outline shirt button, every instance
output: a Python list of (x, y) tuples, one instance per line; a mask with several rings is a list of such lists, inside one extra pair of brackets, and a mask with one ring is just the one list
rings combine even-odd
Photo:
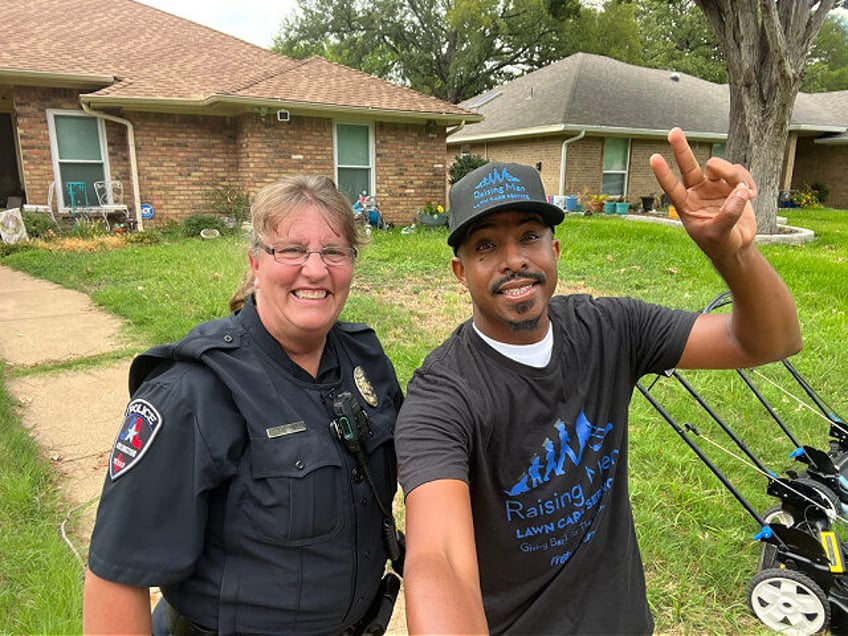
[(363, 551), (363, 555), (365, 559), (366, 559), (370, 558), (371, 554), (371, 553), (370, 549), (364, 549)]
[(361, 483), (364, 478), (363, 471), (359, 467), (355, 467), (352, 471), (352, 478), (355, 483)]
[(364, 597), (361, 597), (356, 600), (356, 602), (359, 606), (360, 605), (365, 601)]
[(299, 470), (303, 470), (305, 466), (305, 464), (303, 460), (298, 459), (297, 461), (296, 459), (294, 466)]
[(368, 502), (367, 498), (363, 497), (364, 498), (361, 498), (360, 502), (362, 506), (367, 507), (368, 503)]
[(233, 337), (231, 335), (227, 334), (223, 338), (225, 342), (229, 343), (233, 341)]

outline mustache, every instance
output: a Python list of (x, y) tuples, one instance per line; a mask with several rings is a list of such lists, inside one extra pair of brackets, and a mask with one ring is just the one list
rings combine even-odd
[(546, 278), (544, 274), (536, 272), (522, 272), (518, 273), (514, 272), (494, 282), (490, 288), (491, 293), (498, 294), (503, 286), (508, 283), (517, 280), (527, 280), (544, 284), (546, 282)]

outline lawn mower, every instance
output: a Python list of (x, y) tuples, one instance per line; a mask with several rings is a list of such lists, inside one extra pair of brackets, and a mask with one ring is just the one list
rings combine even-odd
[[(778, 633), (797, 635), (816, 634), (830, 627), (832, 633), (848, 633), (848, 574), (846, 570), (847, 545), (836, 531), (848, 528), (848, 429), (841, 418), (815, 391), (787, 359), (780, 362), (830, 425), (828, 451), (801, 444), (752, 379), (752, 371), (736, 370), (741, 378), (794, 446), (790, 456), (803, 466), (800, 470), (785, 470), (785, 477), (768, 468), (686, 379), (679, 371), (673, 369), (655, 377), (647, 386), (639, 381), (636, 388), (695, 453), (753, 518), (760, 529), (753, 538), (763, 543), (758, 568), (747, 587), (747, 605), (763, 624)], [(745, 498), (695, 441), (703, 435), (692, 421), (681, 424), (661, 405), (651, 391), (664, 378), (674, 379), (732, 441), (750, 463), (767, 481), (767, 493), (779, 501), (761, 513)], [(703, 311), (710, 312), (733, 302), (728, 292), (711, 301)], [(795, 396), (791, 396), (808, 408), (812, 408)]]

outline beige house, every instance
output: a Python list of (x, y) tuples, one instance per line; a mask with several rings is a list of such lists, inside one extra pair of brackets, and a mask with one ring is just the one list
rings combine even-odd
[(0, 50), (0, 205), (13, 193), (33, 204), (46, 204), (50, 182), (56, 183), (54, 207), (69, 206), (67, 181), (85, 181), (89, 200), (95, 200), (94, 181), (117, 178), (125, 184), (126, 200), (135, 214), (154, 212), (144, 223), (154, 226), (206, 210), (208, 192), (224, 186), (252, 196), (258, 188), (290, 173), (317, 173), (331, 176), (352, 198), (364, 191), (374, 194), (387, 221), (405, 225), (425, 199), (444, 196), (445, 170), (445, 128), (481, 120), (478, 114), (317, 57), (297, 62), (227, 35), (130, 0), (4, 0), (3, 9), (4, 38)]
[[(700, 161), (723, 152), (728, 128), (729, 92), (727, 85), (719, 85), (681, 73), (638, 67), (598, 55), (579, 53), (463, 102), (459, 106), (484, 116), (483, 122), (467, 123), (449, 134), (446, 163), (463, 153), (474, 153), (489, 159), (516, 161), (538, 167), (548, 193), (559, 195), (605, 193), (638, 204), (640, 197), (658, 194), (659, 188), (647, 162), (653, 152), (667, 151), (666, 132), (675, 125), (684, 129)], [(848, 209), (848, 181), (843, 176), (848, 166), (848, 91), (797, 95), (783, 167), (782, 189), (787, 190), (818, 182), (829, 188), (828, 205)]]

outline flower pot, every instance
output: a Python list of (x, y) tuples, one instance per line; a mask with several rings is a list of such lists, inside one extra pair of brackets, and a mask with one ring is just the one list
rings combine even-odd
[(652, 211), (656, 199), (652, 196), (645, 196), (640, 198), (643, 212), (648, 212)]
[(616, 202), (616, 213), (619, 215), (626, 215), (629, 211), (630, 206), (629, 202)]
[(615, 214), (616, 210), (616, 201), (606, 201), (603, 206), (603, 210), (605, 214)]
[(447, 225), (448, 221), (448, 214), (419, 214), (419, 220), (421, 225), (428, 226), (440, 226)]

